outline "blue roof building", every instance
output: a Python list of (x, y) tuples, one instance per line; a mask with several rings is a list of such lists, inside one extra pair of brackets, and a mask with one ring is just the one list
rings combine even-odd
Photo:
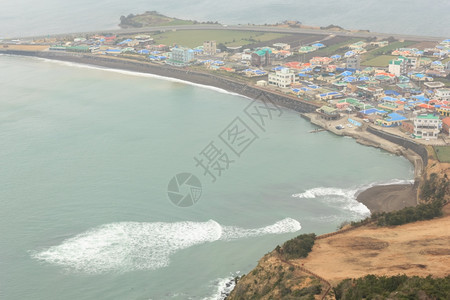
[(401, 125), (403, 121), (407, 120), (407, 118), (397, 113), (393, 112), (393, 113), (388, 114), (384, 120), (377, 120), (377, 124), (382, 126), (385, 127), (394, 127), (399, 126)]

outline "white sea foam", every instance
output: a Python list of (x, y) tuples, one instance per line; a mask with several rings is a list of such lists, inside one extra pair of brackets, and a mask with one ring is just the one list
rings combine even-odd
[(231, 240), (251, 237), (255, 237), (270, 234), (280, 234), (290, 232), (295, 232), (300, 230), (301, 226), (299, 222), (290, 218), (286, 218), (282, 220), (275, 223), (275, 224), (260, 228), (254, 229), (245, 229), (237, 227), (229, 226), (223, 226), (221, 240)]
[(43, 251), (31, 254), (35, 259), (62, 266), (71, 270), (90, 273), (99, 273), (113, 271), (125, 272), (142, 269), (156, 269), (168, 266), (170, 262), (170, 256), (179, 251), (195, 245), (221, 240), (226, 241), (242, 238), (255, 237), (270, 234), (278, 234), (298, 231), (301, 227), (299, 221), (287, 218), (272, 225), (255, 229), (246, 229), (230, 226), (222, 226), (213, 220), (205, 222), (148, 223), (126, 222), (107, 224), (94, 228), (64, 241), (59, 245), (51, 247)]
[(234, 277), (230, 276), (231, 277), (223, 278), (219, 278), (214, 282), (216, 289), (213, 294), (209, 297), (204, 298), (203, 300), (224, 300), (227, 296), (233, 290), (235, 286)]
[(293, 194), (292, 197), (307, 199), (318, 199), (332, 205), (351, 211), (355, 213), (361, 217), (365, 217), (370, 215), (370, 211), (365, 205), (361, 203), (356, 200), (357, 195), (362, 191), (374, 186), (379, 185), (408, 184), (414, 183), (414, 180), (406, 180), (394, 179), (387, 182), (375, 182), (370, 184), (357, 187), (353, 188), (346, 188), (348, 189), (329, 187), (320, 187), (309, 189), (303, 192), (304, 193)]
[(310, 189), (302, 193), (292, 195), (292, 197), (313, 199), (318, 198), (323, 201), (327, 202), (328, 204), (340, 207), (353, 212), (362, 217), (370, 215), (369, 209), (363, 204), (355, 200), (358, 189), (344, 189), (338, 188), (320, 187), (316, 188)]
[(302, 198), (307, 198), (311, 199), (323, 196), (334, 195), (343, 197), (347, 197), (352, 196), (356, 193), (357, 189), (347, 189), (335, 188), (323, 187), (319, 187), (317, 188), (313, 188), (305, 191), (305, 192), (297, 194), (292, 195), (293, 197)]

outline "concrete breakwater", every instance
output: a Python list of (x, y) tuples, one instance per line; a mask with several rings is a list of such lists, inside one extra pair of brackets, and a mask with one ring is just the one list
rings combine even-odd
[(428, 163), (428, 153), (426, 149), (423, 145), (420, 145), (404, 138), (382, 131), (379, 130), (371, 126), (367, 127), (367, 131), (382, 138), (401, 146), (407, 149), (410, 149), (416, 153), (420, 156), (423, 162), (424, 167), (426, 167)]
[(1, 50), (0, 53), (15, 55), (29, 56), (78, 63), (93, 65), (102, 67), (146, 73), (183, 80), (198, 84), (207, 85), (219, 88), (255, 99), (265, 96), (269, 98), (275, 104), (281, 106), (303, 113), (314, 112), (320, 105), (290, 96), (249, 85), (245, 83), (226, 78), (209, 73), (162, 65), (119, 58), (85, 54), (60, 52), (40, 51)]

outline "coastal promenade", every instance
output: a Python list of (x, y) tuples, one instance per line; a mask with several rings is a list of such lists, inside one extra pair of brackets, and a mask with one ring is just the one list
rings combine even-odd
[(365, 38), (376, 37), (382, 39), (392, 37), (400, 40), (423, 41), (433, 41), (438, 42), (448, 37), (426, 36), (371, 32), (365, 31), (357, 31), (345, 30), (341, 31), (318, 29), (296, 28), (288, 28), (276, 26), (248, 25), (226, 25), (204, 24), (199, 24), (197, 25), (161, 26), (123, 29), (103, 29), (87, 32), (79, 32), (38, 36), (20, 37), (16, 37), (12, 39), (22, 38), (29, 39), (56, 38), (70, 35), (75, 36), (80, 36), (96, 34), (100, 32), (106, 32), (118, 35), (135, 34), (148, 32), (163, 31), (186, 30), (222, 30), (245, 31), (271, 32), (275, 33), (296, 34), (329, 35)]

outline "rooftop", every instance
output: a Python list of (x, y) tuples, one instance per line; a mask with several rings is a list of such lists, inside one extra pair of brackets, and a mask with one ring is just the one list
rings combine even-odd
[(386, 120), (386, 121), (393, 122), (406, 120), (407, 118), (402, 115), (401, 115), (397, 113), (391, 113), (386, 116), (388, 116)]
[(446, 126), (450, 126), (450, 117), (447, 117), (442, 120), (443, 124), (448, 125)]
[(318, 110), (320, 110), (327, 114), (336, 114), (337, 112), (337, 110), (331, 107), (327, 106), (323, 106)]
[(420, 119), (439, 119), (439, 116), (431, 114), (425, 114), (427, 115), (423, 114), (425, 115), (418, 115), (417, 118)]

